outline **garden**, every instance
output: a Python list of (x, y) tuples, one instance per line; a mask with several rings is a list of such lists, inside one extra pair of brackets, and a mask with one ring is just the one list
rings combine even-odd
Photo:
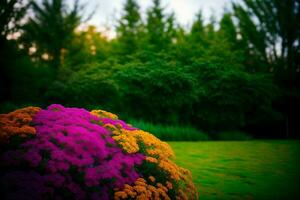
[(5, 200), (32, 199), (91, 199), (95, 200), (148, 199), (185, 200), (206, 199), (294, 199), (299, 196), (300, 176), (300, 123), (299, 119), (300, 107), (300, 4), (298, 0), (274, 1), (247, 0), (202, 2), (169, 0), (130, 0), (94, 1), (78, 0), (74, 1), (60, 0), (2, 0), (0, 6), (0, 197)]

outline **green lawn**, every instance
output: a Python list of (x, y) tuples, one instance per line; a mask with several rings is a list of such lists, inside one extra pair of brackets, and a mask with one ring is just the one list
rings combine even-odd
[(179, 165), (188, 169), (192, 172), (194, 181), (199, 191), (200, 199), (293, 199), (300, 196), (300, 141), (246, 141), (244, 142), (168, 142), (172, 147), (176, 155), (175, 162)]

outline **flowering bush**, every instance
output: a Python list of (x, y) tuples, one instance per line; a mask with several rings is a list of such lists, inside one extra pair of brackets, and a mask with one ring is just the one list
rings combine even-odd
[(149, 133), (137, 129), (118, 119), (116, 115), (105, 111), (97, 110), (89, 112), (83, 109), (75, 108), (68, 108), (54, 104), (44, 110), (34, 107), (30, 107), (18, 110), (8, 114), (0, 115), (0, 142), (1, 146), (0, 159), (0, 191), (4, 199), (116, 199), (198, 199), (198, 194), (192, 182), (189, 171), (179, 167), (172, 161), (173, 154), (172, 150), (167, 143), (161, 141)]

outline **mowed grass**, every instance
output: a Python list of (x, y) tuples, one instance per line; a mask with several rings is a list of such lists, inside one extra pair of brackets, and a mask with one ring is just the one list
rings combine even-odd
[(194, 182), (199, 191), (200, 199), (294, 199), (299, 199), (295, 197), (300, 197), (300, 141), (245, 141), (241, 142), (168, 142), (174, 150), (176, 157), (175, 162), (179, 165), (190, 170), (192, 173)]

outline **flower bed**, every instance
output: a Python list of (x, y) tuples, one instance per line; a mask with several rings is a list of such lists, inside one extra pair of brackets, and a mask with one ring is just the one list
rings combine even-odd
[(161, 141), (151, 134), (135, 128), (118, 119), (114, 114), (100, 110), (89, 111), (77, 108), (66, 108), (60, 105), (55, 104), (50, 106), (45, 110), (35, 107), (29, 107), (6, 114), (0, 115), (0, 142), (1, 146), (0, 159), (0, 191), (4, 199), (116, 199), (198, 199), (198, 195), (191, 178), (189, 171), (179, 167), (172, 160), (174, 156), (172, 150), (167, 143)]

